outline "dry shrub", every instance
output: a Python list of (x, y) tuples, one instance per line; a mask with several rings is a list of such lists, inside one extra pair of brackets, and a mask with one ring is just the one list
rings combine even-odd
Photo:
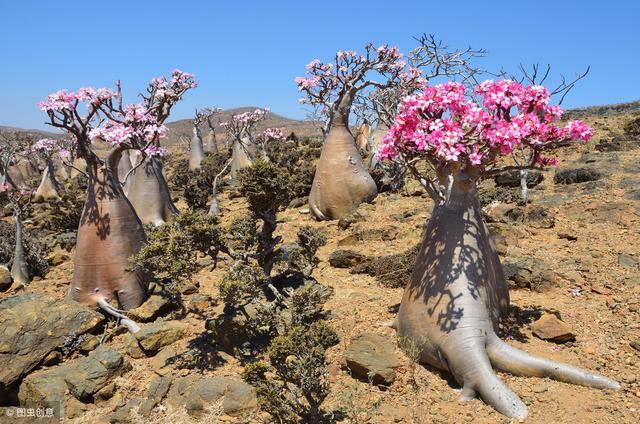
[(371, 259), (362, 264), (356, 266), (351, 269), (351, 274), (365, 274), (376, 278), (383, 286), (393, 288), (404, 287), (409, 280), (414, 267), (419, 248), (419, 244), (404, 252)]

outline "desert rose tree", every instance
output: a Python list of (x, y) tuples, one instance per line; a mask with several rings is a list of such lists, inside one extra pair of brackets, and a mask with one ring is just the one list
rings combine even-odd
[[(392, 324), (401, 340), (412, 341), (418, 348), (420, 361), (450, 372), (463, 387), (461, 399), (470, 399), (479, 394), (483, 400), (507, 416), (522, 419), (527, 416), (527, 407), (496, 375), (493, 368), (519, 375), (544, 377), (592, 387), (616, 389), (620, 386), (614, 381), (571, 366), (532, 356), (505, 343), (496, 334), (499, 322), (505, 316), (509, 303), (509, 294), (498, 255), (482, 217), (476, 186), (480, 179), (515, 169), (533, 169), (555, 164), (555, 160), (544, 155), (550, 150), (570, 140), (589, 140), (593, 130), (580, 121), (572, 121), (562, 127), (553, 123), (563, 114), (560, 106), (549, 106), (549, 91), (543, 86), (525, 86), (511, 80), (483, 81), (475, 90), (483, 106), (466, 97), (464, 84), (451, 82), (427, 87), (420, 93), (405, 98), (379, 152), (381, 159), (399, 161), (416, 175), (436, 203), (427, 226), (411, 279), (406, 287), (397, 317)], [(523, 146), (533, 149), (534, 154), (529, 162), (518, 166), (500, 165), (500, 158)]]
[(26, 135), (15, 132), (4, 131), (0, 131), (0, 191), (4, 191), (8, 187), (16, 189), (26, 189), (26, 184), (22, 173), (17, 165), (21, 156), (28, 148), (30, 137)]
[(365, 168), (349, 126), (351, 108), (357, 95), (368, 89), (379, 88), (395, 85), (406, 75), (407, 64), (402, 59), (402, 55), (397, 48), (384, 45), (377, 48), (370, 44), (365, 47), (365, 53), (361, 55), (353, 51), (338, 51), (332, 63), (322, 63), (317, 58), (307, 65), (307, 76), (295, 78), (298, 89), (306, 95), (300, 101), (322, 109), (327, 118), (326, 131), (323, 149), (317, 167), (309, 199), (309, 205), (312, 216), (319, 220), (339, 219), (349, 214), (361, 203), (372, 201), (377, 195), (376, 184)]
[(256, 127), (258, 123), (265, 119), (269, 111), (267, 108), (261, 109), (259, 108), (251, 112), (246, 112), (232, 116), (230, 121), (219, 123), (225, 130), (232, 143), (232, 149), (230, 171), (230, 175), (232, 179), (236, 179), (240, 170), (250, 166), (259, 154), (259, 150)]
[[(183, 93), (195, 85), (194, 77), (176, 69), (172, 75), (171, 92), (167, 90), (139, 104), (123, 105), (119, 84), (117, 92), (107, 89), (82, 88), (75, 92), (59, 91), (47, 97), (39, 106), (49, 117), (49, 124), (66, 132), (73, 138), (75, 154), (86, 161), (88, 182), (87, 198), (78, 229), (73, 277), (70, 289), (71, 298), (88, 305), (98, 305), (110, 313), (118, 314), (108, 301), (115, 301), (123, 310), (135, 308), (145, 300), (148, 282), (144, 273), (128, 271), (128, 258), (138, 252), (145, 242), (144, 226), (124, 193), (118, 172), (118, 163), (122, 155), (134, 150), (140, 153), (141, 163), (147, 158), (165, 153), (156, 143), (168, 131), (159, 121), (166, 119), (172, 105), (182, 97)], [(95, 153), (92, 142), (100, 140), (108, 143), (112, 146), (105, 160)], [(157, 93), (157, 80), (167, 81), (162, 78), (153, 80), (150, 90)]]
[(206, 108), (202, 110), (206, 115), (207, 126), (209, 130), (204, 140), (204, 152), (214, 154), (218, 153), (218, 149), (216, 127), (214, 119), (215, 115), (222, 111), (222, 109), (217, 107), (211, 108)]
[(13, 213), (16, 227), (15, 236), (15, 245), (13, 257), (11, 259), (11, 275), (14, 282), (18, 287), (24, 287), (32, 280), (32, 276), (29, 270), (24, 244), (25, 237), (23, 219), (30, 206), (34, 191), (30, 190), (17, 189), (6, 184), (1, 190), (6, 196)]
[(202, 160), (204, 159), (204, 149), (200, 126), (207, 118), (206, 111), (199, 111), (196, 109), (193, 121), (192, 138), (191, 138), (189, 154), (189, 170), (195, 170), (200, 168)]
[[(143, 224), (151, 224), (158, 226), (165, 222), (172, 216), (178, 214), (178, 210), (172, 201), (165, 175), (162, 155), (149, 155), (144, 158), (139, 155), (133, 166), (129, 180), (123, 181), (127, 188), (127, 196)], [(197, 85), (192, 75), (176, 70), (172, 74), (171, 78), (160, 77), (153, 80), (148, 87), (146, 93), (142, 95), (144, 107), (154, 115), (158, 125), (162, 125), (168, 117), (172, 107), (177, 101), (181, 100), (185, 92)], [(167, 152), (161, 147), (159, 138), (151, 142), (156, 151)]]
[(54, 159), (57, 159), (64, 167), (70, 156), (68, 142), (51, 139), (42, 139), (31, 145), (31, 152), (40, 158), (44, 163), (45, 168), (43, 172), (41, 181), (35, 193), (33, 200), (35, 202), (43, 202), (51, 200), (60, 200), (59, 192), (62, 187), (56, 176)]

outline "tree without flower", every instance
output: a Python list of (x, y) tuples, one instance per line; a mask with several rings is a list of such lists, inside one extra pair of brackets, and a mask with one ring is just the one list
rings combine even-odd
[(70, 157), (69, 147), (71, 147), (68, 141), (49, 139), (41, 139), (31, 146), (31, 152), (41, 158), (45, 165), (40, 184), (35, 193), (33, 200), (35, 202), (42, 202), (50, 200), (61, 200), (60, 193), (61, 185), (56, 176), (54, 160), (58, 159), (63, 166), (67, 165), (67, 161)]
[[(48, 124), (66, 131), (75, 139), (75, 154), (86, 161), (88, 183), (87, 198), (78, 229), (73, 279), (70, 290), (71, 297), (79, 302), (90, 305), (97, 304), (110, 313), (119, 314), (107, 302), (114, 299), (124, 310), (138, 307), (146, 297), (147, 279), (143, 273), (126, 270), (129, 257), (138, 252), (146, 241), (142, 224), (133, 207), (124, 194), (117, 170), (120, 157), (131, 149), (139, 152), (142, 160), (150, 156), (162, 155), (166, 152), (156, 144), (166, 132), (166, 128), (161, 124), (167, 117), (172, 107), (187, 90), (196, 86), (192, 75), (174, 69), (170, 84), (163, 77), (153, 80), (148, 91), (151, 95), (141, 104), (123, 105), (120, 90), (82, 88), (75, 92), (60, 91), (49, 96), (38, 106), (50, 116)], [(102, 140), (112, 145), (107, 158), (103, 160), (94, 152), (92, 143), (96, 140)]]
[[(505, 316), (509, 303), (508, 289), (494, 245), (482, 217), (476, 189), (477, 181), (513, 169), (532, 169), (554, 164), (556, 160), (543, 154), (570, 140), (589, 140), (593, 130), (580, 121), (572, 121), (563, 127), (555, 125), (562, 112), (560, 106), (549, 106), (550, 92), (543, 86), (527, 86), (510, 80), (484, 81), (475, 88), (484, 108), (465, 97), (465, 87), (460, 83), (447, 83), (425, 88), (421, 93), (406, 97), (379, 151), (380, 158), (399, 161), (419, 179), (435, 202), (434, 210), (427, 226), (411, 280), (406, 287), (398, 314), (392, 325), (402, 339), (411, 339), (420, 349), (420, 361), (450, 371), (463, 387), (462, 398), (469, 399), (477, 394), (503, 414), (521, 419), (527, 416), (527, 407), (493, 372), (492, 366), (517, 375), (544, 376), (567, 382), (602, 388), (619, 388), (616, 382), (570, 366), (531, 356), (504, 343), (496, 334), (500, 320)], [(529, 162), (520, 166), (499, 166), (499, 159), (524, 145), (535, 153)], [(422, 172), (418, 162), (424, 162), (429, 172)]]

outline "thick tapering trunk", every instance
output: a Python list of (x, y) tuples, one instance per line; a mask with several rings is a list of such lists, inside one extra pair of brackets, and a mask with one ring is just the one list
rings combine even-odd
[(79, 157), (75, 159), (74, 160), (70, 172), (70, 178), (74, 179), (80, 175), (85, 175), (83, 174), (87, 172), (87, 163), (85, 159)]
[(18, 162), (18, 166), (24, 178), (33, 178), (39, 176), (40, 174), (39, 170), (35, 167), (32, 161), (28, 159), (23, 159)]
[(217, 139), (216, 135), (214, 131), (210, 129), (204, 141), (204, 152), (208, 153), (215, 154), (219, 152), (217, 143)]
[(420, 361), (450, 372), (463, 387), (462, 399), (473, 398), (477, 393), (488, 403), (507, 416), (523, 419), (527, 414), (527, 407), (496, 375), (492, 366), (520, 375), (545, 376), (568, 382), (602, 388), (618, 388), (618, 383), (576, 368), (533, 357), (507, 345), (496, 336), (497, 326), (506, 313), (509, 303), (508, 291), (498, 256), (482, 216), (474, 181), (462, 174), (454, 181), (449, 199), (445, 204), (436, 206), (427, 226), (411, 279), (405, 290), (397, 318), (393, 323), (400, 339), (411, 340), (420, 350)]
[(248, 138), (244, 138), (241, 140), (234, 140), (232, 148), (230, 175), (232, 179), (236, 179), (240, 170), (247, 167), (251, 166), (255, 157), (258, 153), (258, 148)]
[(60, 160), (59, 159), (55, 161), (55, 174), (58, 181), (66, 181), (69, 177), (69, 170), (67, 166)]
[(18, 166), (14, 165), (10, 165), (6, 176), (6, 180), (9, 184), (15, 188), (20, 189), (26, 189), (27, 187), (24, 177), (20, 170)]
[(129, 152), (124, 152), (121, 157), (118, 163), (118, 176), (121, 186), (123, 186), (123, 190), (126, 196), (128, 194), (128, 190), (130, 185), (131, 177), (130, 173), (133, 167), (130, 157)]
[(88, 179), (87, 198), (78, 229), (73, 277), (70, 290), (70, 296), (77, 301), (89, 305), (95, 305), (103, 299), (116, 301), (125, 310), (137, 307), (146, 299), (148, 282), (146, 276), (141, 273), (129, 271), (129, 258), (140, 250), (145, 242), (143, 226), (132, 205), (125, 195), (118, 181), (117, 164), (122, 151), (114, 150), (109, 156), (106, 164), (102, 166), (95, 161), (88, 161)]
[(155, 157), (148, 157), (130, 176), (131, 183), (128, 189), (127, 196), (134, 208), (141, 221), (145, 224), (151, 224), (158, 226), (169, 220), (173, 216), (179, 213), (171, 199), (170, 192), (165, 177), (161, 160)]
[(375, 182), (365, 168), (359, 151), (355, 144), (355, 140), (348, 127), (348, 115), (346, 116), (334, 116), (318, 162), (309, 198), (309, 205), (312, 216), (319, 220), (339, 219), (353, 212), (361, 203), (372, 201), (377, 195), (377, 190)]
[(24, 245), (24, 228), (19, 210), (14, 212), (16, 223), (15, 246), (13, 261), (11, 269), (11, 274), (14, 282), (19, 286), (26, 286), (31, 280), (31, 276), (28, 269)]
[(204, 158), (204, 154), (203, 145), (202, 139), (200, 131), (198, 127), (194, 127), (190, 145), (189, 160), (189, 170), (195, 170), (201, 168), (201, 163)]
[(60, 200), (59, 192), (60, 186), (55, 175), (55, 167), (52, 160), (47, 160), (45, 169), (43, 173), (41, 182), (33, 198), (33, 202), (44, 202), (50, 200)]
[(379, 161), (376, 154), (381, 144), (384, 137), (388, 131), (387, 125), (381, 122), (373, 131), (371, 135), (369, 145), (368, 168), (371, 171), (376, 168), (379, 163)]
[(357, 132), (356, 139), (356, 145), (361, 152), (366, 153), (369, 151), (369, 146), (368, 141), (370, 134), (370, 128), (369, 124), (365, 122), (363, 125), (361, 125)]

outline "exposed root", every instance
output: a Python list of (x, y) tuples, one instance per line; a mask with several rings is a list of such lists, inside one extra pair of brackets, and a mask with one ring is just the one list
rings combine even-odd
[(619, 383), (606, 377), (594, 374), (582, 369), (531, 355), (509, 345), (494, 335), (487, 345), (487, 350), (490, 360), (494, 367), (518, 376), (523, 376), (546, 377), (563, 382), (601, 389), (618, 389), (621, 387)]
[(120, 311), (112, 306), (103, 298), (102, 298), (97, 301), (97, 305), (104, 311), (109, 314), (117, 318), (119, 324), (121, 324), (127, 328), (131, 333), (135, 333), (139, 331), (140, 327), (135, 322), (119, 312)]

